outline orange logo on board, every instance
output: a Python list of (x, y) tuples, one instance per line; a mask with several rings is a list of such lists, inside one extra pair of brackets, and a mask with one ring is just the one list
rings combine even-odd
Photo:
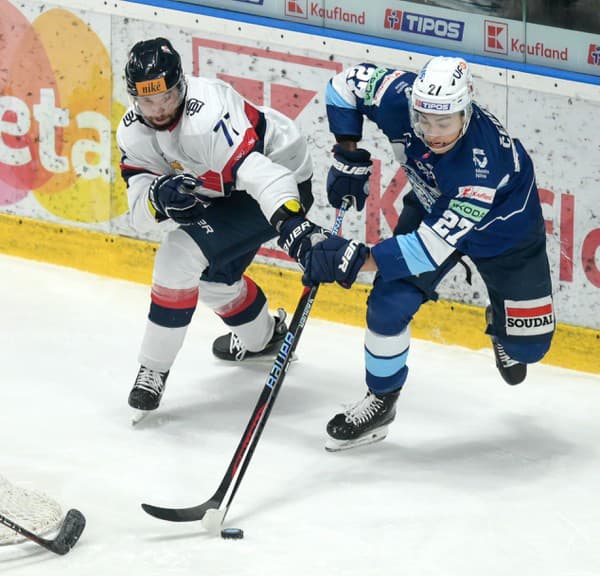
[(2, 51), (0, 78), (0, 206), (13, 205), (31, 194), (44, 209), (61, 219), (77, 222), (105, 222), (127, 211), (126, 195), (123, 183), (110, 181), (117, 170), (119, 152), (110, 134), (118, 121), (112, 119), (125, 108), (112, 99), (112, 72), (110, 55), (101, 39), (91, 27), (74, 13), (60, 8), (36, 11), (32, 22), (28, 18), (29, 10), (23, 10), (8, 0), (0, 0), (0, 44)]

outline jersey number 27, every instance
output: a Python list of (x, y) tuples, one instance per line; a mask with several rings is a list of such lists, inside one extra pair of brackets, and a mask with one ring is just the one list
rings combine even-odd
[(469, 231), (474, 225), (474, 223), (463, 217), (461, 217), (455, 213), (449, 210), (445, 210), (442, 216), (432, 227), (440, 237), (444, 238), (447, 243), (455, 247), (457, 241)]

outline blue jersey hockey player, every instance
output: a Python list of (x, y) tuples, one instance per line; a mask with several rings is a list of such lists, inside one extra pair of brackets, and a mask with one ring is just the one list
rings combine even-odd
[(356, 147), (361, 138), (364, 118), (372, 120), (387, 137), (411, 184), (393, 236), (370, 248), (360, 243), (332, 236), (316, 245), (304, 259), (305, 283), (334, 282), (350, 288), (359, 271), (377, 271), (368, 303), (365, 343), (367, 393), (365, 398), (328, 422), (328, 450), (339, 450), (384, 439), (388, 424), (394, 419), (396, 400), (406, 380), (411, 318), (425, 301), (436, 298), (435, 287), (464, 254), (472, 260), (487, 287), (490, 304), (485, 313), (499, 371), (508, 384), (518, 384), (526, 377), (526, 365), (540, 360), (548, 350), (554, 330), (554, 314), (544, 226), (531, 158), (518, 140), (511, 138), (496, 117), (472, 100), (472, 81), (468, 64), (460, 58), (435, 57), (417, 74), (362, 63), (332, 78), (327, 89), (327, 111), (331, 133), (335, 134), (334, 160), (328, 176), (328, 201), (338, 208), (344, 196), (352, 196), (359, 211), (365, 205), (371, 161), (369, 151)]

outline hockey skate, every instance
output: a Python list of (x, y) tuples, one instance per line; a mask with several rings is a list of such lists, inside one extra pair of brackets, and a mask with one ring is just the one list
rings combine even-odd
[(161, 372), (141, 366), (138, 373), (133, 387), (129, 394), (128, 403), (135, 411), (132, 420), (132, 424), (136, 424), (146, 417), (152, 411), (157, 409), (160, 403), (165, 387), (169, 371), (165, 372)]
[(256, 352), (248, 351), (245, 347), (243, 343), (233, 332), (219, 337), (214, 341), (212, 350), (214, 355), (220, 359), (233, 362), (239, 362), (248, 358), (259, 357), (274, 357), (282, 343), (288, 328), (285, 322), (286, 317), (286, 313), (281, 307), (274, 316), (275, 322), (273, 335), (264, 348), (260, 351)]
[(400, 391), (393, 392), (386, 394), (378, 395), (369, 390), (362, 400), (350, 406), (343, 412), (336, 415), (327, 425), (327, 432), (329, 436), (325, 447), (327, 451), (334, 452), (348, 449), (363, 445), (369, 444), (383, 440), (387, 436), (388, 426), (394, 419), (396, 412), (396, 404)]
[[(497, 367), (504, 380), (510, 385), (516, 385), (520, 383), (526, 378), (527, 372), (527, 365), (519, 362), (513, 359), (508, 355), (500, 342), (493, 336), (491, 336), (495, 357)], [(490, 326), (493, 320), (492, 309), (489, 304), (486, 308), (486, 321)]]

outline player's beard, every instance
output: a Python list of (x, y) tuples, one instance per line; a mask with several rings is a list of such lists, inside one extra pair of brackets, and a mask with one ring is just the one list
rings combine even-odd
[(145, 116), (143, 117), (145, 122), (152, 128), (159, 131), (163, 131), (168, 129), (172, 127), (179, 119), (183, 111), (184, 103), (183, 103), (178, 107), (174, 113), (168, 115), (164, 114), (160, 116), (151, 117)]

